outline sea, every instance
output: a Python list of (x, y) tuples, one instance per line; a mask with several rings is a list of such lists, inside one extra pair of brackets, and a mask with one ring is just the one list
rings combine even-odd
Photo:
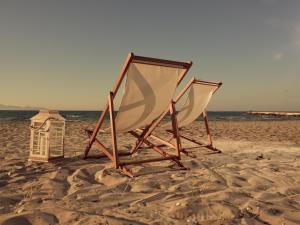
[[(293, 117), (263, 116), (252, 115), (244, 111), (208, 111), (208, 117), (210, 121), (257, 121), (288, 120), (300, 120), (300, 117)], [(93, 121), (98, 119), (102, 111), (58, 111), (67, 121), (71, 121), (88, 120)], [(4, 110), (0, 110), (0, 121), (28, 120), (32, 117), (38, 113), (37, 111)], [(109, 116), (107, 115), (106, 119), (109, 120)], [(199, 120), (201, 119), (199, 116)]]

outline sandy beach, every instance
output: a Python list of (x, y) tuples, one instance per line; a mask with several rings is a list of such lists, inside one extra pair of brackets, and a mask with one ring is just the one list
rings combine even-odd
[[(93, 159), (83, 160), (78, 157), (83, 152), (87, 139), (82, 129), (86, 127), (92, 128), (96, 121), (67, 121), (65, 144), (65, 159), (57, 162), (45, 163), (28, 162), (29, 142), (29, 121), (0, 121), (0, 225), (33, 224), (145, 224), (282, 224), (300, 224), (300, 121), (211, 121), (210, 126), (215, 146), (224, 152), (220, 154), (212, 154), (205, 148), (194, 147), (189, 143), (183, 141), (183, 146), (193, 153), (190, 158), (182, 154), (182, 161), (190, 170), (174, 171), (173, 164), (167, 161), (134, 167), (137, 177), (129, 178), (119, 173), (107, 159)], [(186, 129), (185, 133), (199, 140), (206, 140), (203, 123), (195, 122)], [(125, 134), (118, 137), (120, 150), (128, 150), (134, 139), (129, 135)], [(145, 148), (136, 157), (156, 154)], [(101, 135), (101, 139), (110, 145), (110, 135)], [(156, 134), (162, 137), (168, 136), (159, 129)], [(99, 150), (93, 149), (92, 154), (97, 155)]]

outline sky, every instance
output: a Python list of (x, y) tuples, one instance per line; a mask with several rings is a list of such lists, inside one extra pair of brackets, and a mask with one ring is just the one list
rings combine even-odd
[(101, 110), (107, 100), (108, 94), (117, 78), (119, 72), (128, 53), (133, 52), (138, 55), (182, 61), (193, 61), (193, 66), (182, 83), (186, 83), (193, 76), (203, 80), (223, 81), (223, 85), (213, 98), (209, 106), (209, 110), (236, 110), (300, 111), (300, 0), (199, 0), (192, 1), (162, 0), (158, 1), (112, 0), (105, 1), (87, 0), (83, 1), (49, 0), (39, 1), (1, 0), (0, 5), (0, 104), (70, 110)]

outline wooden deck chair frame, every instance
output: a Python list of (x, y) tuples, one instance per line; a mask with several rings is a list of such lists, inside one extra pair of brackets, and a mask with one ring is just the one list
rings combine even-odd
[[(176, 134), (181, 138), (193, 143), (199, 146), (204, 147), (215, 152), (216, 153), (221, 153), (222, 151), (214, 147), (213, 144), (212, 138), (209, 127), (208, 122), (208, 117), (206, 111), (205, 109), (202, 114), (202, 117), (204, 121), (207, 136), (208, 140), (208, 144), (206, 144), (192, 138), (190, 138), (182, 134), (181, 135), (182, 129), (179, 128), (179, 134)], [(223, 82), (217, 82), (198, 80), (194, 78), (193, 77), (186, 85), (174, 100), (174, 104), (176, 104), (187, 92), (190, 89), (191, 85), (195, 83), (208, 85), (213, 86), (217, 86), (216, 90), (212, 93), (214, 94), (221, 86)], [(172, 131), (173, 130), (166, 130), (167, 132), (172, 134), (172, 135), (171, 139), (167, 141), (152, 134), (152, 133), (147, 136), (148, 137), (149, 136), (155, 140), (163, 144), (172, 148), (176, 148), (175, 147), (171, 142), (172, 139), (174, 139), (175, 135)], [(190, 153), (184, 148), (181, 148), (181, 151), (187, 155)], [(143, 130), (139, 129), (138, 128), (139, 133), (143, 132)]]
[[(114, 98), (116, 95), (131, 63), (138, 63), (161, 66), (172, 67), (184, 69), (178, 77), (177, 86), (180, 83), (189, 70), (192, 65), (192, 62), (183, 62), (160, 59), (134, 55), (133, 53), (129, 53), (116, 82), (112, 90), (109, 94), (107, 103), (104, 108), (93, 131), (85, 129), (86, 133), (89, 137), (89, 141), (86, 147), (83, 158), (86, 159), (93, 144), (103, 152), (106, 157), (113, 161), (116, 169), (120, 169), (125, 174), (130, 177), (134, 176), (131, 170), (126, 166), (166, 160), (170, 160), (176, 163), (180, 167), (186, 169), (180, 161), (181, 146), (180, 141), (175, 113), (174, 102), (170, 102), (170, 107), (168, 107), (163, 115), (165, 115), (169, 112), (171, 113), (173, 132), (176, 136), (176, 142), (175, 147), (176, 151), (176, 155), (171, 155), (145, 138), (142, 140), (145, 144), (160, 154), (163, 157), (141, 160), (121, 161), (118, 156), (130, 155), (137, 151), (138, 148), (125, 154), (121, 154), (118, 152), (116, 127), (115, 123), (114, 108)], [(106, 113), (109, 113), (110, 124), (112, 139), (112, 152), (99, 140), (96, 137), (105, 118)], [(155, 120), (144, 129), (146, 131), (155, 129), (156, 125), (156, 120)], [(140, 137), (136, 131), (129, 131), (129, 133), (136, 137), (138, 143)]]

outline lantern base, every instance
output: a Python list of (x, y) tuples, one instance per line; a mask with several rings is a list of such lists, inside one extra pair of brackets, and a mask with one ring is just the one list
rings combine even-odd
[(65, 157), (63, 156), (59, 156), (48, 158), (36, 156), (29, 156), (28, 161), (44, 162), (48, 162), (57, 160), (62, 159)]

